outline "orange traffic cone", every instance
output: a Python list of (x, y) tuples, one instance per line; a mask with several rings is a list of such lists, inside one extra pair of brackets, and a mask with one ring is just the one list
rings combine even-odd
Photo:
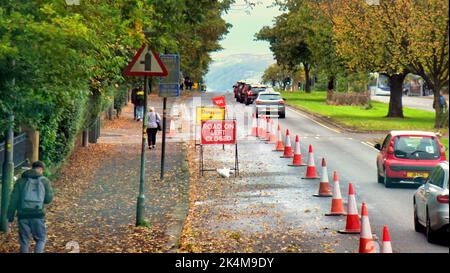
[(385, 224), (383, 227), (383, 235), (382, 242), (381, 253), (393, 253), (392, 248), (389, 232), (388, 228)]
[(293, 160), (293, 163), (288, 165), (288, 166), (297, 167), (304, 166), (307, 165), (303, 163), (302, 158), (301, 151), (301, 147), (298, 134), (297, 136), (296, 134), (295, 148)]
[(359, 253), (376, 253), (376, 249), (374, 244), (370, 225), (367, 208), (365, 203), (363, 201), (361, 212), (362, 210), (361, 217), (362, 215), (361, 222), (361, 227), (360, 240)]
[(269, 138), (269, 142), (267, 143), (272, 144), (278, 143), (277, 142), (277, 136), (274, 122), (273, 121), (272, 119), (271, 121), (271, 133)]
[(275, 148), (276, 149), (272, 151), (284, 151), (284, 146), (282, 142), (282, 138), (280, 125), (278, 123), (277, 133), (278, 137), (277, 135), (277, 142)]
[(347, 208), (347, 214), (346, 225), (345, 230), (341, 230), (337, 232), (344, 234), (356, 234), (360, 233), (361, 229), (360, 228), (360, 221), (359, 217), (356, 203), (355, 199), (355, 195), (352, 183), (349, 183), (348, 201)]
[(262, 116), (260, 118), (259, 127), (258, 136), (261, 140), (262, 139), (265, 137), (265, 126), (264, 124), (265, 118), (266, 117)]
[(282, 158), (292, 158), (293, 156), (291, 143), (289, 129), (286, 130), (285, 143), (284, 152), (283, 156), (280, 157)]
[(302, 178), (305, 179), (315, 179), (319, 178), (317, 174), (314, 159), (314, 155), (312, 147), (310, 144), (309, 149), (308, 163), (307, 165), (306, 176)]
[(253, 114), (252, 121), (251, 134), (249, 135), (254, 136), (256, 137), (258, 133), (258, 125), (257, 121), (256, 116), (257, 115)]
[(167, 136), (168, 138), (172, 138), (176, 137), (176, 132), (174, 119), (172, 118), (171, 118), (169, 130), (169, 134)]
[(268, 117), (266, 121), (267, 128), (266, 133), (265, 140), (268, 141), (270, 140), (271, 132), (272, 132), (271, 123), (271, 119)]
[(329, 216), (338, 216), (345, 215), (341, 193), (338, 178), (336, 170), (333, 175), (333, 183), (334, 181), (333, 193), (331, 209), (331, 212), (327, 214), (324, 215)]
[(326, 163), (325, 159), (323, 157), (322, 162), (322, 171), (321, 176), (319, 189), (319, 193), (314, 195), (316, 197), (331, 197), (332, 195), (332, 193), (330, 189), (328, 174)]

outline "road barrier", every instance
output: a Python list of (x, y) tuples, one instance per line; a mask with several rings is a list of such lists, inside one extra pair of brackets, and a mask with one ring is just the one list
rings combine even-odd
[(287, 165), (293, 167), (298, 167), (305, 166), (307, 165), (303, 163), (301, 151), (301, 147), (299, 137), (300, 136), (296, 135), (295, 146), (294, 155), (292, 164)]
[(320, 177), (317, 174), (317, 173), (314, 160), (314, 155), (312, 145), (310, 145), (309, 148), (308, 163), (305, 177), (302, 178), (305, 179), (316, 179)]
[(332, 197), (332, 193), (330, 189), (328, 174), (325, 158), (322, 158), (322, 170), (318, 194), (313, 195), (313, 196), (318, 197)]
[(334, 171), (333, 178), (333, 194), (330, 213), (324, 215), (329, 216), (338, 216), (345, 215), (341, 193), (337, 173), (338, 172)]
[(376, 248), (373, 240), (368, 213), (367, 208), (365, 203), (363, 201), (361, 212), (362, 210), (361, 217), (361, 229), (360, 238), (359, 253), (376, 253)]
[(346, 226), (344, 230), (337, 231), (340, 233), (345, 234), (359, 234), (361, 231), (360, 225), (360, 221), (357, 208), (355, 197), (355, 195), (352, 183), (349, 183), (348, 199), (347, 210)]

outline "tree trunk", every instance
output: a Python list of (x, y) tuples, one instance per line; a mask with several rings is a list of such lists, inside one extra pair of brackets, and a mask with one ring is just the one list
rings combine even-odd
[(389, 108), (387, 117), (389, 117), (404, 118), (403, 111), (402, 101), (403, 89), (403, 81), (407, 74), (408, 73), (404, 72), (403, 73), (391, 75), (388, 75), (389, 79), (390, 91), (390, 97)]
[(335, 86), (335, 78), (334, 76), (330, 76), (328, 80), (327, 91), (327, 102), (330, 101), (331, 101), (333, 94)]
[(311, 85), (310, 72), (310, 68), (309, 64), (304, 64), (305, 80), (304, 91), (307, 93), (311, 93)]

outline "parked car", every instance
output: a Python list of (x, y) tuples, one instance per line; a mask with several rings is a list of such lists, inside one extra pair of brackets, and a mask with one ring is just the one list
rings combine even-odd
[(245, 83), (245, 81), (241, 80), (239, 81), (237, 81), (237, 83), (233, 85), (234, 98), (237, 99), (238, 97), (238, 92), (239, 88), (242, 88)]
[(242, 81), (238, 82), (236, 90), (236, 96), (235, 94), (236, 101), (243, 103), (241, 102), (243, 102), (242, 97), (243, 97), (242, 94), (243, 90), (246, 85), (246, 82), (245, 81)]
[(260, 114), (265, 114), (263, 115), (271, 116), (275, 113), (280, 118), (285, 118), (285, 99), (281, 97), (281, 93), (273, 91), (273, 88), (267, 88), (266, 91), (259, 93), (257, 98), (255, 101), (255, 109), (256, 117), (259, 117)]
[(256, 84), (246, 84), (241, 94), (242, 94), (243, 98), (243, 102), (247, 105), (252, 104), (257, 97), (260, 92), (264, 92), (265, 91), (267, 87), (266, 85)]
[(440, 142), (437, 136), (432, 132), (410, 131), (391, 131), (386, 137), (383, 144), (376, 144), (375, 147), (380, 151), (377, 157), (377, 171), (379, 183), (384, 183), (387, 188), (391, 187), (395, 183), (413, 183), (421, 182), (414, 179), (418, 177), (428, 178), (431, 171), (440, 163), (446, 161), (445, 147)]
[(447, 237), (448, 239), (449, 227), (449, 162), (444, 162), (435, 167), (425, 184), (419, 187), (415, 193), (413, 198), (414, 214), (414, 227), (417, 232), (421, 232), (425, 226), (425, 229), (427, 240), (432, 243), (437, 242), (439, 233), (447, 233)]

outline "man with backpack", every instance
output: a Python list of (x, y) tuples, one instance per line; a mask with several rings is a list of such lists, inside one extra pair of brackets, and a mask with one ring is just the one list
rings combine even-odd
[(53, 199), (53, 190), (50, 182), (43, 174), (45, 169), (45, 165), (42, 161), (37, 161), (32, 164), (32, 169), (24, 172), (19, 180), (15, 183), (8, 209), (8, 219), (11, 224), (14, 220), (17, 211), (19, 233), (20, 249), (20, 253), (28, 253), (31, 237), (36, 241), (35, 253), (43, 253), (45, 248), (46, 238), (45, 213), (44, 204), (50, 204)]

